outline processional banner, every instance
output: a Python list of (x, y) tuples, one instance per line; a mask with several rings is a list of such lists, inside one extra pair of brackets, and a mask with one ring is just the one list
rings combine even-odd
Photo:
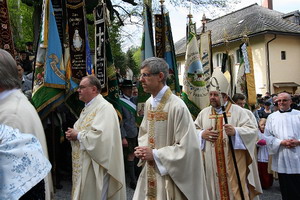
[(14, 45), (11, 28), (9, 17), (9, 14), (7, 2), (6, 0), (0, 0), (0, 48), (1, 48), (7, 51), (15, 58), (14, 53)]

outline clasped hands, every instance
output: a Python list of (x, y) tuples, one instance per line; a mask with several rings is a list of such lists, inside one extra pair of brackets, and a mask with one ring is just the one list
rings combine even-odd
[(72, 128), (68, 128), (68, 130), (64, 133), (66, 134), (66, 138), (70, 141), (72, 140), (73, 141), (77, 140), (78, 131)]
[(285, 139), (287, 140), (282, 140), (280, 144), (285, 147), (288, 148), (293, 148), (299, 145), (300, 145), (300, 141), (299, 141), (295, 139)]
[(144, 146), (137, 146), (139, 147), (135, 147), (135, 151), (134, 153), (136, 157), (142, 160), (149, 161), (150, 161), (154, 160), (153, 155), (152, 149), (150, 147)]
[[(219, 135), (219, 131), (215, 130), (214, 131), (212, 127), (211, 128), (204, 130), (202, 134), (202, 138), (206, 140), (211, 142), (215, 142), (218, 139)], [(223, 125), (224, 130), (227, 135), (230, 136), (234, 136), (235, 134), (235, 130), (233, 126), (229, 124), (224, 124), (226, 125)]]

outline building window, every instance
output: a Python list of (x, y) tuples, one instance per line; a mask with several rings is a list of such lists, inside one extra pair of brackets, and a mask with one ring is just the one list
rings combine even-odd
[(281, 60), (286, 60), (286, 51), (281, 51)]
[(220, 67), (222, 66), (222, 63), (223, 53), (217, 53), (216, 55), (216, 59), (217, 63), (216, 62), (217, 65), (215, 66)]
[(242, 54), (239, 48), (238, 50), (237, 48), (236, 53), (236, 60), (235, 64), (241, 63), (242, 59)]

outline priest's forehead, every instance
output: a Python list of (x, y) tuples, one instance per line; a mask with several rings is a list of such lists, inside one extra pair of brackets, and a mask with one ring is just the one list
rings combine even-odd
[(291, 95), (285, 92), (280, 93), (278, 95), (278, 99), (289, 99), (290, 100), (291, 99)]

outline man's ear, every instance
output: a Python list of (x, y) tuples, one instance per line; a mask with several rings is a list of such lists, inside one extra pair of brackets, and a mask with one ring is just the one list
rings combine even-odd
[(158, 74), (161, 81), (162, 80), (164, 79), (164, 74), (165, 73), (161, 72)]

